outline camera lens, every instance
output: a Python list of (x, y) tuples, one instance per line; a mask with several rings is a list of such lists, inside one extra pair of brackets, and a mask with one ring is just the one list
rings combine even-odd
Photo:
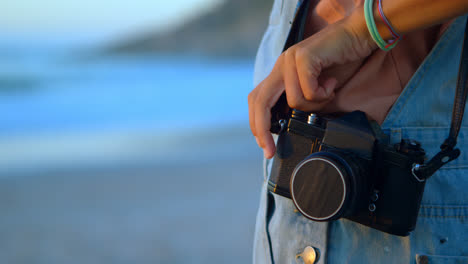
[(360, 179), (362, 180), (361, 171), (353, 158), (345, 157), (345, 153), (322, 152), (318, 152), (309, 156), (297, 165), (292, 175), (290, 186), (292, 199), (297, 209), (306, 217), (315, 221), (325, 221), (334, 220), (347, 215), (353, 211), (359, 191), (355, 188), (363, 184)]

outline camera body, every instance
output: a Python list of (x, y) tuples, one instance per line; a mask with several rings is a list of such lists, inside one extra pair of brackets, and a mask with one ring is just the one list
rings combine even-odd
[(316, 221), (329, 221), (345, 218), (394, 235), (405, 236), (414, 230), (426, 181), (418, 179), (412, 170), (415, 164), (424, 164), (425, 152), (415, 140), (403, 139), (399, 144), (390, 144), (388, 136), (384, 134), (377, 123), (369, 121), (363, 112), (357, 111), (349, 113), (337, 118), (328, 118), (293, 109), (287, 121), (283, 120), (277, 143), (277, 151), (274, 157), (268, 187), (271, 192), (292, 199), (299, 212), (309, 219)]

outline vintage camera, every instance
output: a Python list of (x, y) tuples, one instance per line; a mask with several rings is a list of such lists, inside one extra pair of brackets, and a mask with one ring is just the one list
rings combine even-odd
[(395, 235), (405, 236), (414, 230), (425, 185), (425, 181), (418, 178), (412, 170), (416, 164), (423, 164), (425, 160), (425, 152), (417, 141), (403, 138), (399, 144), (390, 144), (388, 136), (384, 134), (377, 123), (369, 121), (363, 112), (357, 111), (333, 118), (321, 116), (292, 109), (287, 120), (282, 120), (277, 143), (277, 151), (274, 157), (268, 187), (271, 192), (292, 199), (298, 211), (308, 218), (315, 221), (329, 221), (341, 218), (346, 218), (364, 225)]

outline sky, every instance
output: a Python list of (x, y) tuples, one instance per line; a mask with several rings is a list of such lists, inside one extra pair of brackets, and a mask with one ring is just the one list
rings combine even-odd
[(87, 34), (104, 38), (117, 37), (121, 35), (136, 34), (141, 31), (152, 30), (166, 30), (206, 10), (214, 7), (224, 0), (0, 0), (0, 33), (12, 35), (42, 35), (59, 34), (78, 35)]

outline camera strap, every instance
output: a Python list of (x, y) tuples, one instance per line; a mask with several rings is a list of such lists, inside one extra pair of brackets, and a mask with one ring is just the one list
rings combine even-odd
[[(304, 33), (311, 1), (312, 0), (299, 0), (295, 16), (292, 22), (292, 24), (283, 49), (283, 52), (287, 50), (287, 49), (303, 40)], [(273, 107), (271, 111), (271, 132), (277, 134), (281, 132), (280, 120), (287, 120), (289, 115), (289, 109), (286, 98), (286, 94), (284, 92)]]
[(434, 174), (439, 169), (444, 165), (460, 156), (460, 150), (456, 148), (457, 138), (462, 124), (466, 101), (468, 93), (468, 43), (467, 39), (468, 29), (468, 17), (465, 28), (465, 29), (460, 62), (455, 98), (453, 108), (451, 124), (449, 135), (448, 137), (440, 147), (441, 151), (438, 153), (428, 162), (424, 164), (417, 164), (413, 165), (412, 172), (415, 177), (420, 181), (424, 181)]

